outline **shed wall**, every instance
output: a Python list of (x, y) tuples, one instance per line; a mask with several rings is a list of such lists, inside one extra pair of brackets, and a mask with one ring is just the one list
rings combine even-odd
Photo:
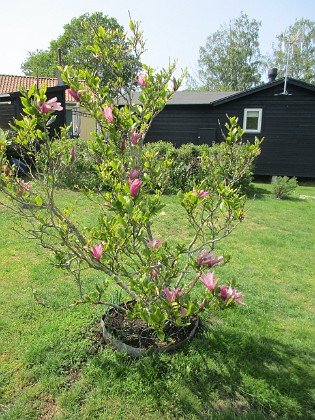
[[(9, 123), (13, 123), (14, 118), (21, 119), (23, 113), (21, 101), (19, 92), (10, 93), (10, 97), (4, 97), (0, 103), (0, 126), (3, 130), (7, 130), (10, 128)], [(59, 103), (60, 102), (64, 110), (56, 112), (56, 120), (51, 124), (50, 128), (51, 132), (60, 131), (60, 126), (64, 126), (66, 122), (65, 105), (65, 97), (64, 92), (66, 88), (65, 86), (56, 86), (58, 87), (47, 88), (47, 99), (50, 99), (56, 96)], [(7, 104), (6, 102), (11, 102), (11, 104)]]
[[(255, 175), (282, 175), (302, 177), (315, 177), (315, 93), (305, 88), (288, 84), (288, 95), (283, 95), (283, 86), (279, 85), (268, 88), (237, 99), (224, 102), (217, 105), (168, 105), (154, 121), (148, 133), (147, 140), (152, 141), (162, 140), (171, 142), (178, 147), (185, 143), (204, 144), (222, 141), (221, 130), (227, 120), (226, 115), (239, 117), (239, 125), (243, 125), (244, 108), (262, 108), (262, 124), (261, 133), (256, 135), (260, 138), (264, 137), (261, 154), (256, 160)], [(253, 141), (255, 135), (249, 133), (244, 136), (245, 140)]]

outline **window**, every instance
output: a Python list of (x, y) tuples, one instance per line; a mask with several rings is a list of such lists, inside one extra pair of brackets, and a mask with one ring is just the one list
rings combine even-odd
[(79, 105), (67, 104), (66, 107), (66, 123), (68, 127), (71, 123), (73, 125), (69, 131), (68, 134), (71, 138), (74, 137), (79, 137), (80, 133), (80, 126), (81, 122), (80, 115), (80, 107)]
[(262, 115), (262, 109), (248, 109), (244, 109), (243, 129), (247, 131), (245, 132), (252, 133), (260, 133), (261, 131)]

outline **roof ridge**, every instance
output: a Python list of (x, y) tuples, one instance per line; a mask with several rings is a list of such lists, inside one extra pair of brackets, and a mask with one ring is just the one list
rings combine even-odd
[(0, 74), (0, 77), (4, 77), (17, 78), (32, 78), (49, 79), (57, 79), (57, 77), (45, 76), (37, 76), (21, 75), (16, 75), (4, 74)]

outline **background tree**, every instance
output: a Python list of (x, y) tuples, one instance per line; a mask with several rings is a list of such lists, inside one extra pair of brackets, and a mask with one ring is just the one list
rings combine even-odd
[(265, 66), (267, 68), (276, 67), (278, 70), (278, 76), (284, 78), (285, 74), (287, 58), (287, 54), (289, 54), (288, 76), (304, 81), (308, 83), (315, 84), (315, 22), (307, 19), (300, 19), (288, 27), (284, 32), (277, 36), (277, 42), (272, 55), (267, 56)]
[(219, 30), (215, 32), (207, 38), (206, 45), (200, 48), (199, 53), (198, 68), (196, 78), (190, 75), (188, 79), (188, 86), (193, 89), (200, 90), (243, 90), (255, 86), (261, 82), (260, 69), (261, 63), (259, 45), (259, 29), (262, 24), (254, 19), (250, 20), (247, 15), (242, 12), (239, 18), (230, 21), (228, 25), (221, 26)]
[[(107, 46), (107, 52), (110, 56), (112, 51), (117, 51), (114, 47), (118, 42), (122, 47), (120, 50), (124, 56), (122, 61), (124, 62), (125, 69), (124, 73), (126, 78), (130, 78), (130, 70), (133, 66), (130, 64), (134, 59), (131, 53), (128, 43), (123, 36), (124, 31), (123, 27), (119, 25), (116, 19), (105, 16), (101, 12), (97, 12), (90, 15), (87, 13), (77, 18), (73, 18), (70, 23), (64, 25), (64, 33), (56, 40), (52, 40), (49, 47), (46, 51), (39, 50), (29, 53), (29, 57), (22, 63), (21, 68), (25, 75), (37, 76), (56, 77), (57, 73), (57, 65), (58, 49), (61, 49), (62, 61), (62, 65), (68, 65), (76, 69), (86, 70), (101, 77), (103, 83), (108, 85), (108, 80), (113, 73), (113, 69), (108, 67), (104, 60), (101, 60), (98, 54), (94, 53), (88, 47), (94, 43), (94, 37), (99, 36), (98, 29), (101, 25), (107, 33), (111, 32), (114, 36), (110, 37), (110, 42)], [(117, 61), (119, 57), (113, 57), (113, 62)]]

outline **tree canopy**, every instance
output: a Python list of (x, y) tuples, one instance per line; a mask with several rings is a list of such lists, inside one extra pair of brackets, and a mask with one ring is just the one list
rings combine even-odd
[[(88, 48), (94, 43), (94, 38), (99, 36), (99, 27), (103, 27), (106, 33), (112, 32), (115, 36), (111, 37), (110, 42), (107, 46), (107, 51), (110, 56), (112, 51), (117, 51), (117, 48), (112, 48), (120, 44), (120, 49), (123, 53), (126, 78), (130, 76), (128, 70), (132, 67), (129, 62), (133, 60), (128, 44), (122, 35), (124, 31), (123, 27), (119, 25), (116, 19), (105, 16), (101, 12), (97, 12), (90, 15), (88, 13), (72, 19), (70, 23), (64, 25), (64, 33), (55, 40), (52, 40), (48, 49), (44, 51), (38, 50), (34, 52), (30, 52), (28, 58), (22, 63), (21, 68), (25, 75), (52, 77), (56, 77), (57, 73), (57, 67), (58, 49), (61, 49), (62, 65), (68, 65), (77, 70), (81, 69), (99, 75), (103, 83), (108, 83), (108, 78), (112, 76), (112, 71), (104, 61), (99, 59), (98, 55)], [(117, 57), (113, 57), (113, 61), (117, 61)]]
[(230, 21), (228, 25), (223, 25), (215, 32), (208, 37), (205, 46), (200, 47), (199, 54), (197, 78), (190, 77), (189, 84), (193, 87), (203, 90), (243, 90), (259, 84), (261, 80), (259, 69), (261, 65), (261, 59), (258, 40), (261, 23), (253, 19), (250, 20), (247, 15), (242, 12), (238, 18)]
[(276, 46), (273, 47), (273, 54), (268, 56), (266, 62), (265, 67), (276, 67), (278, 70), (278, 77), (285, 77), (287, 60), (288, 58), (288, 64), (287, 75), (294, 78), (313, 84), (315, 83), (315, 22), (307, 19), (295, 20), (295, 23), (289, 26), (287, 30), (278, 35)]
[[(254, 19), (250, 19), (245, 13), (241, 12), (240, 16), (223, 25), (215, 32), (208, 36), (205, 45), (200, 47), (198, 64), (196, 74), (188, 76), (188, 88), (195, 90), (244, 90), (260, 84), (270, 68), (276, 67), (278, 71), (278, 77), (284, 77), (286, 72), (286, 62), (289, 57), (288, 76), (310, 83), (315, 85), (315, 22), (308, 19), (297, 20), (284, 31), (277, 36), (272, 52), (265, 56), (261, 55), (259, 45), (259, 31), (262, 23)], [(131, 68), (141, 68), (141, 62), (136, 67), (128, 40), (122, 35), (124, 30), (117, 20), (104, 15), (100, 11), (90, 15), (87, 13), (74, 19), (64, 26), (64, 33), (55, 40), (51, 41), (48, 49), (44, 51), (38, 50), (31, 52), (21, 66), (25, 75), (37, 76), (56, 77), (57, 73), (57, 65), (58, 49), (62, 50), (62, 64), (71, 66), (77, 70), (81, 69), (98, 75), (104, 85), (110, 84), (109, 79), (116, 76), (114, 66), (118, 63), (124, 67), (124, 73), (126, 82), (131, 76)], [(96, 51), (89, 48), (100, 34), (98, 30), (101, 25), (108, 34), (112, 31), (115, 35), (108, 44), (107, 54), (112, 57), (110, 68), (98, 55)], [(116, 57), (118, 50), (120, 55)]]

